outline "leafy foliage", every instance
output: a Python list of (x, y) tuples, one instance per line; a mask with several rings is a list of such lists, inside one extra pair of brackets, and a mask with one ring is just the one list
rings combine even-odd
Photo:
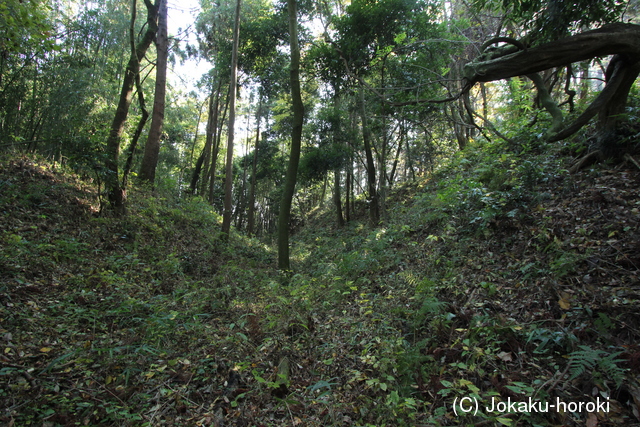
[(37, 0), (30, 0), (26, 2), (15, 0), (9, 0), (4, 2), (0, 6), (0, 29), (4, 35), (0, 45), (0, 51), (3, 55), (12, 54), (29, 54), (32, 48), (36, 47), (44, 51), (54, 49), (55, 43), (53, 39), (53, 26), (49, 19), (48, 13), (52, 8), (45, 2)]
[(477, 8), (483, 8), (492, 6), (501, 8), (510, 22), (523, 27), (527, 34), (530, 43), (535, 44), (552, 41), (578, 30), (600, 26), (607, 23), (618, 22), (621, 18), (627, 7), (624, 1), (612, 0), (599, 1), (595, 3), (587, 0), (566, 2), (561, 0), (503, 0), (499, 2), (491, 0), (475, 0), (473, 5)]

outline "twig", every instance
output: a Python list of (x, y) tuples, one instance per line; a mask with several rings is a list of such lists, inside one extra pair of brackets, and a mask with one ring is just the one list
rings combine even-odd
[(627, 152), (624, 156), (624, 159), (627, 160), (631, 161), (639, 170), (640, 168), (640, 164), (629, 154)]
[(28, 371), (29, 368), (25, 366), (11, 363), (3, 362), (5, 361), (0, 361), (3, 365), (9, 367), (19, 369), (16, 373), (17, 374), (25, 378), (34, 389), (38, 388), (37, 387), (37, 382), (36, 380)]
[[(616, 252), (623, 257), (626, 258), (629, 263), (637, 270), (638, 268), (629, 258), (625, 253), (621, 251), (617, 248), (612, 245), (612, 244), (607, 242), (608, 246), (610, 247)], [(625, 271), (627, 271), (627, 269), (622, 269)], [(617, 265), (612, 263), (612, 265)]]
[(558, 375), (553, 375), (555, 376), (551, 378), (540, 386), (534, 393), (532, 397), (533, 400), (536, 396), (537, 396), (539, 392), (549, 384), (551, 384), (547, 390), (548, 393), (552, 391), (557, 385), (562, 378), (568, 373), (570, 366), (568, 363), (563, 372), (562, 372)]
[(473, 115), (477, 116), (478, 117), (484, 121), (486, 127), (493, 133), (506, 142), (510, 144), (514, 144), (513, 140), (507, 137), (497, 130), (496, 128), (490, 120), (481, 114), (474, 110), (472, 110)]

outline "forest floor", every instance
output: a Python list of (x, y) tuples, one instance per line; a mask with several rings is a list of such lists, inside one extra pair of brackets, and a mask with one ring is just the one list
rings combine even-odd
[(140, 191), (130, 195), (126, 218), (99, 216), (96, 186), (53, 164), (31, 157), (2, 157), (0, 169), (0, 424), (8, 426), (455, 426), (466, 425), (599, 426), (640, 425), (640, 171), (631, 161), (591, 166), (569, 175), (573, 151), (544, 147), (505, 154), (504, 147), (471, 147), (429, 177), (396, 189), (387, 200), (390, 217), (379, 227), (367, 226), (365, 212), (356, 212), (345, 228), (335, 228), (331, 211), (317, 209), (292, 239), (294, 275), (278, 274), (273, 247), (233, 232), (228, 242), (220, 238), (220, 219), (203, 201), (153, 197)]

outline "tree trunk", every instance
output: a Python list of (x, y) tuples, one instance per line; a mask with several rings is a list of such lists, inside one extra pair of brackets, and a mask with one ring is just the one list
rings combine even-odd
[(255, 204), (256, 182), (256, 178), (258, 158), (258, 152), (260, 133), (260, 124), (262, 105), (262, 98), (260, 98), (258, 104), (256, 115), (256, 129), (252, 167), (248, 212), (248, 223), (247, 234), (250, 236), (254, 235), (255, 221)]
[(155, 180), (155, 176), (158, 159), (165, 112), (165, 96), (166, 90), (168, 47), (167, 12), (167, 0), (159, 0), (158, 25), (158, 30), (156, 40), (157, 59), (156, 66), (156, 78), (154, 100), (151, 124), (140, 171), (140, 179), (149, 183), (153, 186)]
[[(312, 204), (317, 206), (318, 208), (322, 208), (324, 204), (326, 193), (327, 186), (328, 182), (328, 172), (325, 172), (321, 189), (321, 194), (317, 201), (313, 200), (312, 199)], [(312, 193), (313, 195), (318, 194), (316, 193)]]
[(392, 168), (387, 180), (388, 186), (390, 189), (392, 188), (396, 173), (404, 140), (404, 125), (402, 121), (399, 123), (400, 129), (400, 133), (397, 147)]
[[(334, 148), (336, 146), (343, 150), (342, 124), (342, 120), (340, 116), (340, 88), (339, 84), (334, 84), (334, 95), (333, 104), (334, 112), (338, 118), (333, 129), (332, 135)], [(341, 198), (341, 172), (343, 168), (342, 164), (334, 169), (334, 195), (333, 195), (336, 214), (337, 225), (339, 228), (344, 226), (345, 222), (343, 214)]]
[(341, 176), (340, 168), (336, 168), (334, 172), (334, 202), (336, 210), (336, 218), (338, 227), (343, 227), (345, 223), (342, 210), (341, 197), (341, 193), (340, 189), (341, 187), (341, 183), (340, 174)]
[(232, 53), (229, 96), (229, 114), (227, 148), (225, 182), (225, 191), (222, 230), (222, 233), (228, 237), (230, 232), (233, 209), (232, 202), (233, 178), (233, 155), (235, 127), (235, 110), (237, 83), (237, 78), (239, 39), (241, 0), (237, 0), (236, 3)]
[(345, 195), (345, 222), (349, 222), (351, 218), (351, 211), (350, 206), (351, 198), (351, 194), (352, 166), (351, 161), (348, 167), (346, 172)]
[[(206, 99), (200, 106), (198, 113), (198, 117), (196, 123), (193, 140), (193, 144), (191, 148), (188, 161), (181, 173), (181, 177), (180, 181), (181, 183), (185, 181), (184, 177), (188, 169), (192, 165), (199, 134), (199, 128), (205, 103), (207, 103)], [(190, 190), (187, 190), (187, 194), (193, 194), (192, 183), (194, 182), (190, 181)], [(200, 162), (200, 169), (202, 165), (202, 162), (199, 157), (196, 163)], [(199, 170), (198, 173), (199, 176)]]
[(617, 80), (617, 90), (613, 91), (610, 99), (599, 112), (597, 125), (598, 133), (598, 143), (602, 150), (605, 157), (608, 157), (617, 154), (617, 138), (613, 137), (620, 122), (624, 120), (623, 116), (625, 112), (626, 102), (630, 91), (640, 72), (640, 60), (630, 61), (621, 57), (614, 57), (611, 62), (607, 73), (607, 86), (611, 83), (615, 76)]
[[(247, 209), (245, 208), (248, 203), (247, 186), (247, 172), (248, 166), (245, 157), (242, 167), (242, 185), (235, 211), (235, 228), (241, 231), (244, 225), (244, 220)], [(251, 115), (247, 114), (247, 126), (246, 124), (247, 134), (245, 140), (245, 153), (248, 153), (250, 144), (249, 125), (250, 116)]]
[[(135, 78), (139, 72), (140, 62), (154, 38), (158, 28), (157, 19), (157, 6), (152, 4), (150, 0), (144, 0), (147, 8), (147, 30), (132, 52), (126, 68), (118, 104), (110, 129), (106, 144), (106, 157), (105, 164), (107, 175), (105, 182), (110, 207), (118, 214), (124, 213), (125, 193), (119, 182), (119, 155), (121, 139), (131, 103)], [(132, 0), (132, 16), (130, 32), (134, 33), (135, 19), (135, 0)]]
[(365, 150), (367, 175), (369, 211), (370, 221), (372, 225), (377, 226), (380, 220), (380, 216), (377, 189), (376, 188), (376, 176), (375, 165), (371, 145), (371, 136), (367, 121), (364, 94), (364, 90), (360, 87), (360, 109), (362, 125), (363, 141)]
[(191, 194), (196, 194), (197, 185), (202, 168), (205, 158), (206, 145), (196, 162), (192, 176), (190, 184), (190, 190)]
[(222, 135), (222, 131), (230, 101), (228, 93), (222, 115), (220, 118), (217, 108), (214, 122), (215, 136), (211, 160), (210, 174), (208, 178), (208, 199), (209, 203), (214, 204), (214, 187), (216, 175), (217, 159), (219, 154)]
[(640, 26), (631, 24), (623, 24), (619, 23), (606, 25), (599, 29), (586, 32), (528, 49), (523, 50), (511, 45), (482, 55), (464, 66), (463, 75), (469, 85), (479, 82), (487, 82), (540, 72), (548, 69), (594, 58), (617, 54), (626, 55), (633, 57), (640, 55)]
[(538, 92), (538, 96), (540, 104), (552, 117), (552, 124), (548, 132), (548, 138), (563, 129), (563, 115), (562, 111), (552, 97), (542, 77), (537, 73), (533, 73), (526, 76), (534, 83), (534, 84)]
[[(208, 113), (205, 134), (205, 143), (202, 152), (197, 161), (192, 176), (190, 186), (191, 193), (194, 194), (198, 193), (202, 195), (203, 191), (198, 191), (198, 183), (201, 173), (206, 181), (208, 163), (211, 156), (212, 146), (215, 132), (212, 124), (214, 116), (217, 112), (217, 107), (213, 100), (215, 99), (213, 89), (209, 97), (208, 104)], [(204, 188), (201, 184), (200, 189)], [(216, 95), (219, 93), (219, 87)], [(205, 170), (203, 174), (203, 166)]]
[(289, 228), (292, 200), (294, 195), (300, 156), (304, 114), (304, 105), (302, 100), (299, 73), (300, 61), (300, 51), (298, 41), (297, 7), (295, 0), (287, 0), (289, 20), (290, 48), (291, 54), (290, 73), (293, 116), (291, 142), (290, 155), (278, 217), (278, 265), (280, 270), (290, 271), (289, 246)]
[(378, 153), (379, 157), (378, 184), (378, 209), (383, 220), (387, 220), (388, 218), (386, 207), (387, 187), (387, 163), (389, 136), (389, 131), (388, 127), (386, 106), (384, 100), (386, 99), (385, 76), (385, 71), (387, 55), (383, 59), (381, 66), (381, 77), (380, 82), (382, 93), (382, 101), (380, 104), (380, 108), (382, 117), (380, 133), (382, 134), (381, 148)]
[[(133, 162), (136, 152), (138, 141), (149, 117), (149, 113), (146, 108), (143, 91), (140, 80), (140, 76), (138, 72), (135, 79), (135, 83), (139, 101), (139, 106), (141, 110), (141, 115), (135, 132), (128, 150), (127, 158), (123, 172), (122, 184), (122, 188), (126, 190), (129, 175), (133, 166)], [(131, 40), (132, 46), (134, 46), (134, 39)]]

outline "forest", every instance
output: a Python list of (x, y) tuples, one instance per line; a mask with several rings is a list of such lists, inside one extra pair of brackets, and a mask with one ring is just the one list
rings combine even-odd
[(1, 0), (0, 13), (0, 425), (33, 426), (640, 426), (640, 29), (640, 4), (632, 0), (133, 0)]

